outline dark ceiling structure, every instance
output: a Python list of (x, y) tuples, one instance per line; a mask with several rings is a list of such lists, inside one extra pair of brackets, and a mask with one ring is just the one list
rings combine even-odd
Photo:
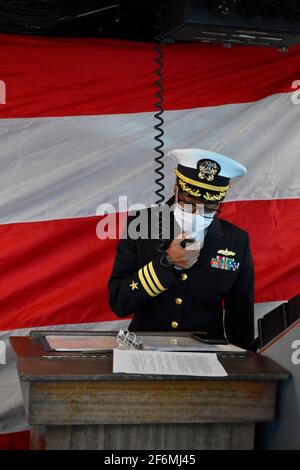
[(182, 41), (222, 42), (226, 44), (245, 43), (254, 43), (279, 47), (300, 43), (300, 0), (138, 0), (0, 0), (0, 31), (9, 33), (63, 36), (85, 36), (119, 38), (145, 42), (159, 39), (167, 42)]
[(21, 34), (35, 34), (39, 35), (107, 37), (130, 39), (141, 41), (148, 41), (153, 39), (155, 35), (155, 27), (156, 15), (161, 2), (156, 0), (152, 1), (146, 0), (0, 0), (0, 31)]

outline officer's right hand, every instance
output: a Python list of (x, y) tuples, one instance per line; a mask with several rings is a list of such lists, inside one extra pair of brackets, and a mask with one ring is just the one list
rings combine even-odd
[(183, 248), (180, 244), (184, 239), (189, 238), (183, 233), (179, 234), (171, 243), (167, 251), (167, 258), (170, 263), (182, 269), (188, 269), (195, 264), (198, 258), (200, 249), (189, 249)]

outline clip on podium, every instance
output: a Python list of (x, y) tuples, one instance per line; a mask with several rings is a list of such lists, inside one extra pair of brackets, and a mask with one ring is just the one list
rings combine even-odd
[[(16, 355), (19, 378), (22, 390), (27, 419), (31, 429), (31, 449), (171, 450), (232, 449), (253, 449), (255, 422), (273, 421), (277, 382), (288, 379), (287, 371), (270, 359), (253, 353), (241, 354), (218, 353), (218, 358), (229, 376), (216, 378), (208, 377), (124, 374), (112, 372), (112, 354), (96, 352), (92, 354), (46, 352), (41, 341), (41, 334), (33, 334), (27, 337), (11, 337), (10, 341)], [(90, 334), (116, 335), (116, 332), (94, 332)], [(44, 331), (43, 335), (54, 333)], [(144, 333), (150, 335), (163, 333)]]

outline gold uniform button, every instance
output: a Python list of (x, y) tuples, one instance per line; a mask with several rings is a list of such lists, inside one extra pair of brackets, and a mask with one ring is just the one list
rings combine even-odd
[(177, 298), (176, 297), (175, 302), (177, 305), (181, 305), (183, 301), (181, 298)]
[(178, 322), (174, 321), (173, 320), (171, 324), (172, 328), (176, 329), (178, 326)]
[(182, 281), (186, 281), (188, 277), (188, 275), (184, 273), (182, 274), (181, 275), (181, 279)]

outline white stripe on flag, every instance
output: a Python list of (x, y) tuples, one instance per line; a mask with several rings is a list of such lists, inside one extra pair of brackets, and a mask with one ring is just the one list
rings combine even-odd
[[(118, 195), (126, 195), (131, 203), (153, 203), (155, 199), (154, 168), (154, 120), (152, 112), (132, 114), (52, 118), (0, 119), (0, 223), (46, 220), (94, 215), (100, 203), (110, 203), (118, 207)], [(276, 94), (258, 102), (165, 112), (165, 149), (195, 147), (205, 148), (222, 152), (246, 165), (249, 170), (247, 177), (235, 180), (226, 200), (248, 200), (294, 198), (300, 197), (300, 186), (298, 180), (299, 164), (300, 107), (292, 103), (290, 94)], [(166, 160), (166, 196), (170, 195), (174, 177), (172, 162)]]

